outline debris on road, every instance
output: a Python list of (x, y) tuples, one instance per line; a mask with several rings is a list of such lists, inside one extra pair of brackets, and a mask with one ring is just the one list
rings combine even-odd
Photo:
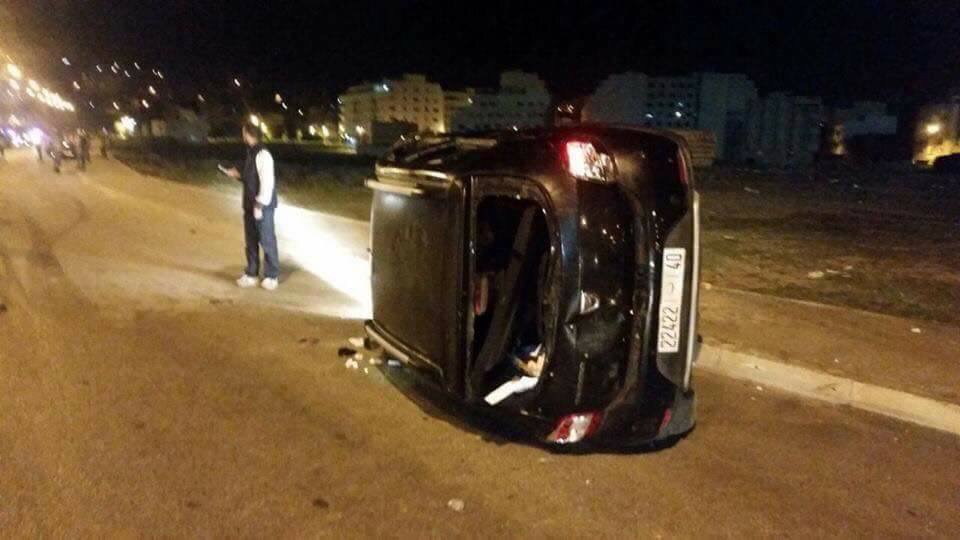
[(761, 392), (765, 390), (764, 389), (762, 386), (758, 385), (754, 388), (756, 388), (756, 390)]
[(338, 356), (343, 357), (352, 357), (357, 354), (357, 350), (347, 347), (340, 347), (337, 352)]
[(0, 303), (0, 314), (3, 314), (7, 312), (8, 310), (6, 304), (2, 303)]
[(450, 499), (447, 504), (448, 508), (456, 512), (462, 512), (465, 507), (465, 503), (462, 499), (458, 499)]
[(713, 286), (712, 283), (708, 282), (702, 282), (702, 284), (701, 285), (704, 290), (711, 290)]
[(355, 370), (359, 368), (359, 363), (356, 359), (352, 358), (348, 358), (345, 363), (345, 367), (349, 369)]
[(356, 349), (365, 348), (365, 341), (363, 337), (352, 337), (348, 339), (349, 344)]
[(379, 366), (383, 364), (383, 360), (381, 358), (375, 357), (370, 357), (368, 361), (369, 361), (369, 364), (375, 366)]
[(820, 279), (824, 277), (825, 273), (822, 271), (812, 271), (807, 274), (807, 278), (814, 279)]
[(915, 334), (919, 334), (923, 332), (922, 331), (919, 327), (913, 327), (912, 329), (911, 327), (911, 332)]

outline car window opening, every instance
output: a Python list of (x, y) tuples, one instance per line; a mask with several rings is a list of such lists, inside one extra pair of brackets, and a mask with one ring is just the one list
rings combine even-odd
[(497, 404), (511, 396), (533, 388), (543, 369), (547, 353), (544, 346), (544, 317), (543, 302), (548, 272), (549, 235), (543, 208), (531, 201), (502, 197), (488, 197), (479, 203), (477, 212), (473, 307), (474, 323), (471, 355), (475, 360), (471, 376), (473, 387), (478, 395), (486, 396), (487, 404)]

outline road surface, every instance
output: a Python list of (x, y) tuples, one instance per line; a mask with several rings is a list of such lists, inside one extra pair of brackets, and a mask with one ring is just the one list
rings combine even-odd
[[(699, 376), (700, 424), (690, 436), (669, 450), (643, 454), (557, 455), (491, 434), (457, 418), (448, 406), (424, 398), (404, 370), (347, 369), (335, 350), (361, 331), (358, 320), (368, 308), (363, 299), (363, 225), (288, 208), (279, 223), (286, 269), (280, 291), (237, 290), (231, 282), (242, 269), (241, 224), (237, 201), (232, 196), (145, 178), (115, 163), (96, 160), (84, 175), (68, 169), (58, 176), (23, 152), (10, 152), (0, 167), (0, 375), (0, 530), (4, 536), (225, 536), (546, 537), (775, 536), (954, 536), (960, 527), (960, 439), (861, 412), (801, 400), (719, 377)], [(453, 499), (464, 502), (460, 512), (447, 507)]]

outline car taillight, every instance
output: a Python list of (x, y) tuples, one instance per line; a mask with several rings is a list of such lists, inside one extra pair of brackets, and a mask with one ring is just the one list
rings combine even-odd
[(568, 172), (576, 178), (586, 180), (601, 182), (613, 182), (615, 178), (615, 164), (612, 156), (597, 149), (592, 143), (583, 141), (570, 141), (565, 144), (565, 162)]
[(685, 186), (689, 186), (689, 182), (687, 166), (683, 153), (678, 151), (678, 158), (677, 160), (679, 169), (678, 173), (680, 182)]
[(564, 416), (557, 423), (553, 431), (547, 436), (546, 441), (553, 444), (569, 444), (578, 442), (592, 435), (597, 429), (601, 423), (602, 415), (600, 412), (586, 412)]

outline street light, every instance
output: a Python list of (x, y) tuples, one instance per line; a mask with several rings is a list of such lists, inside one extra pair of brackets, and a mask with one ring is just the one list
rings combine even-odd
[(132, 135), (135, 131), (137, 124), (136, 120), (129, 116), (123, 116), (116, 122), (115, 127), (117, 131), (120, 135), (124, 137), (128, 135)]
[(8, 63), (6, 66), (6, 69), (9, 75), (14, 79), (18, 80), (22, 78), (22, 72), (20, 68), (16, 65), (12, 63)]
[(925, 127), (925, 131), (927, 135), (935, 135), (941, 132), (942, 128), (942, 124), (938, 122), (929, 122)]

